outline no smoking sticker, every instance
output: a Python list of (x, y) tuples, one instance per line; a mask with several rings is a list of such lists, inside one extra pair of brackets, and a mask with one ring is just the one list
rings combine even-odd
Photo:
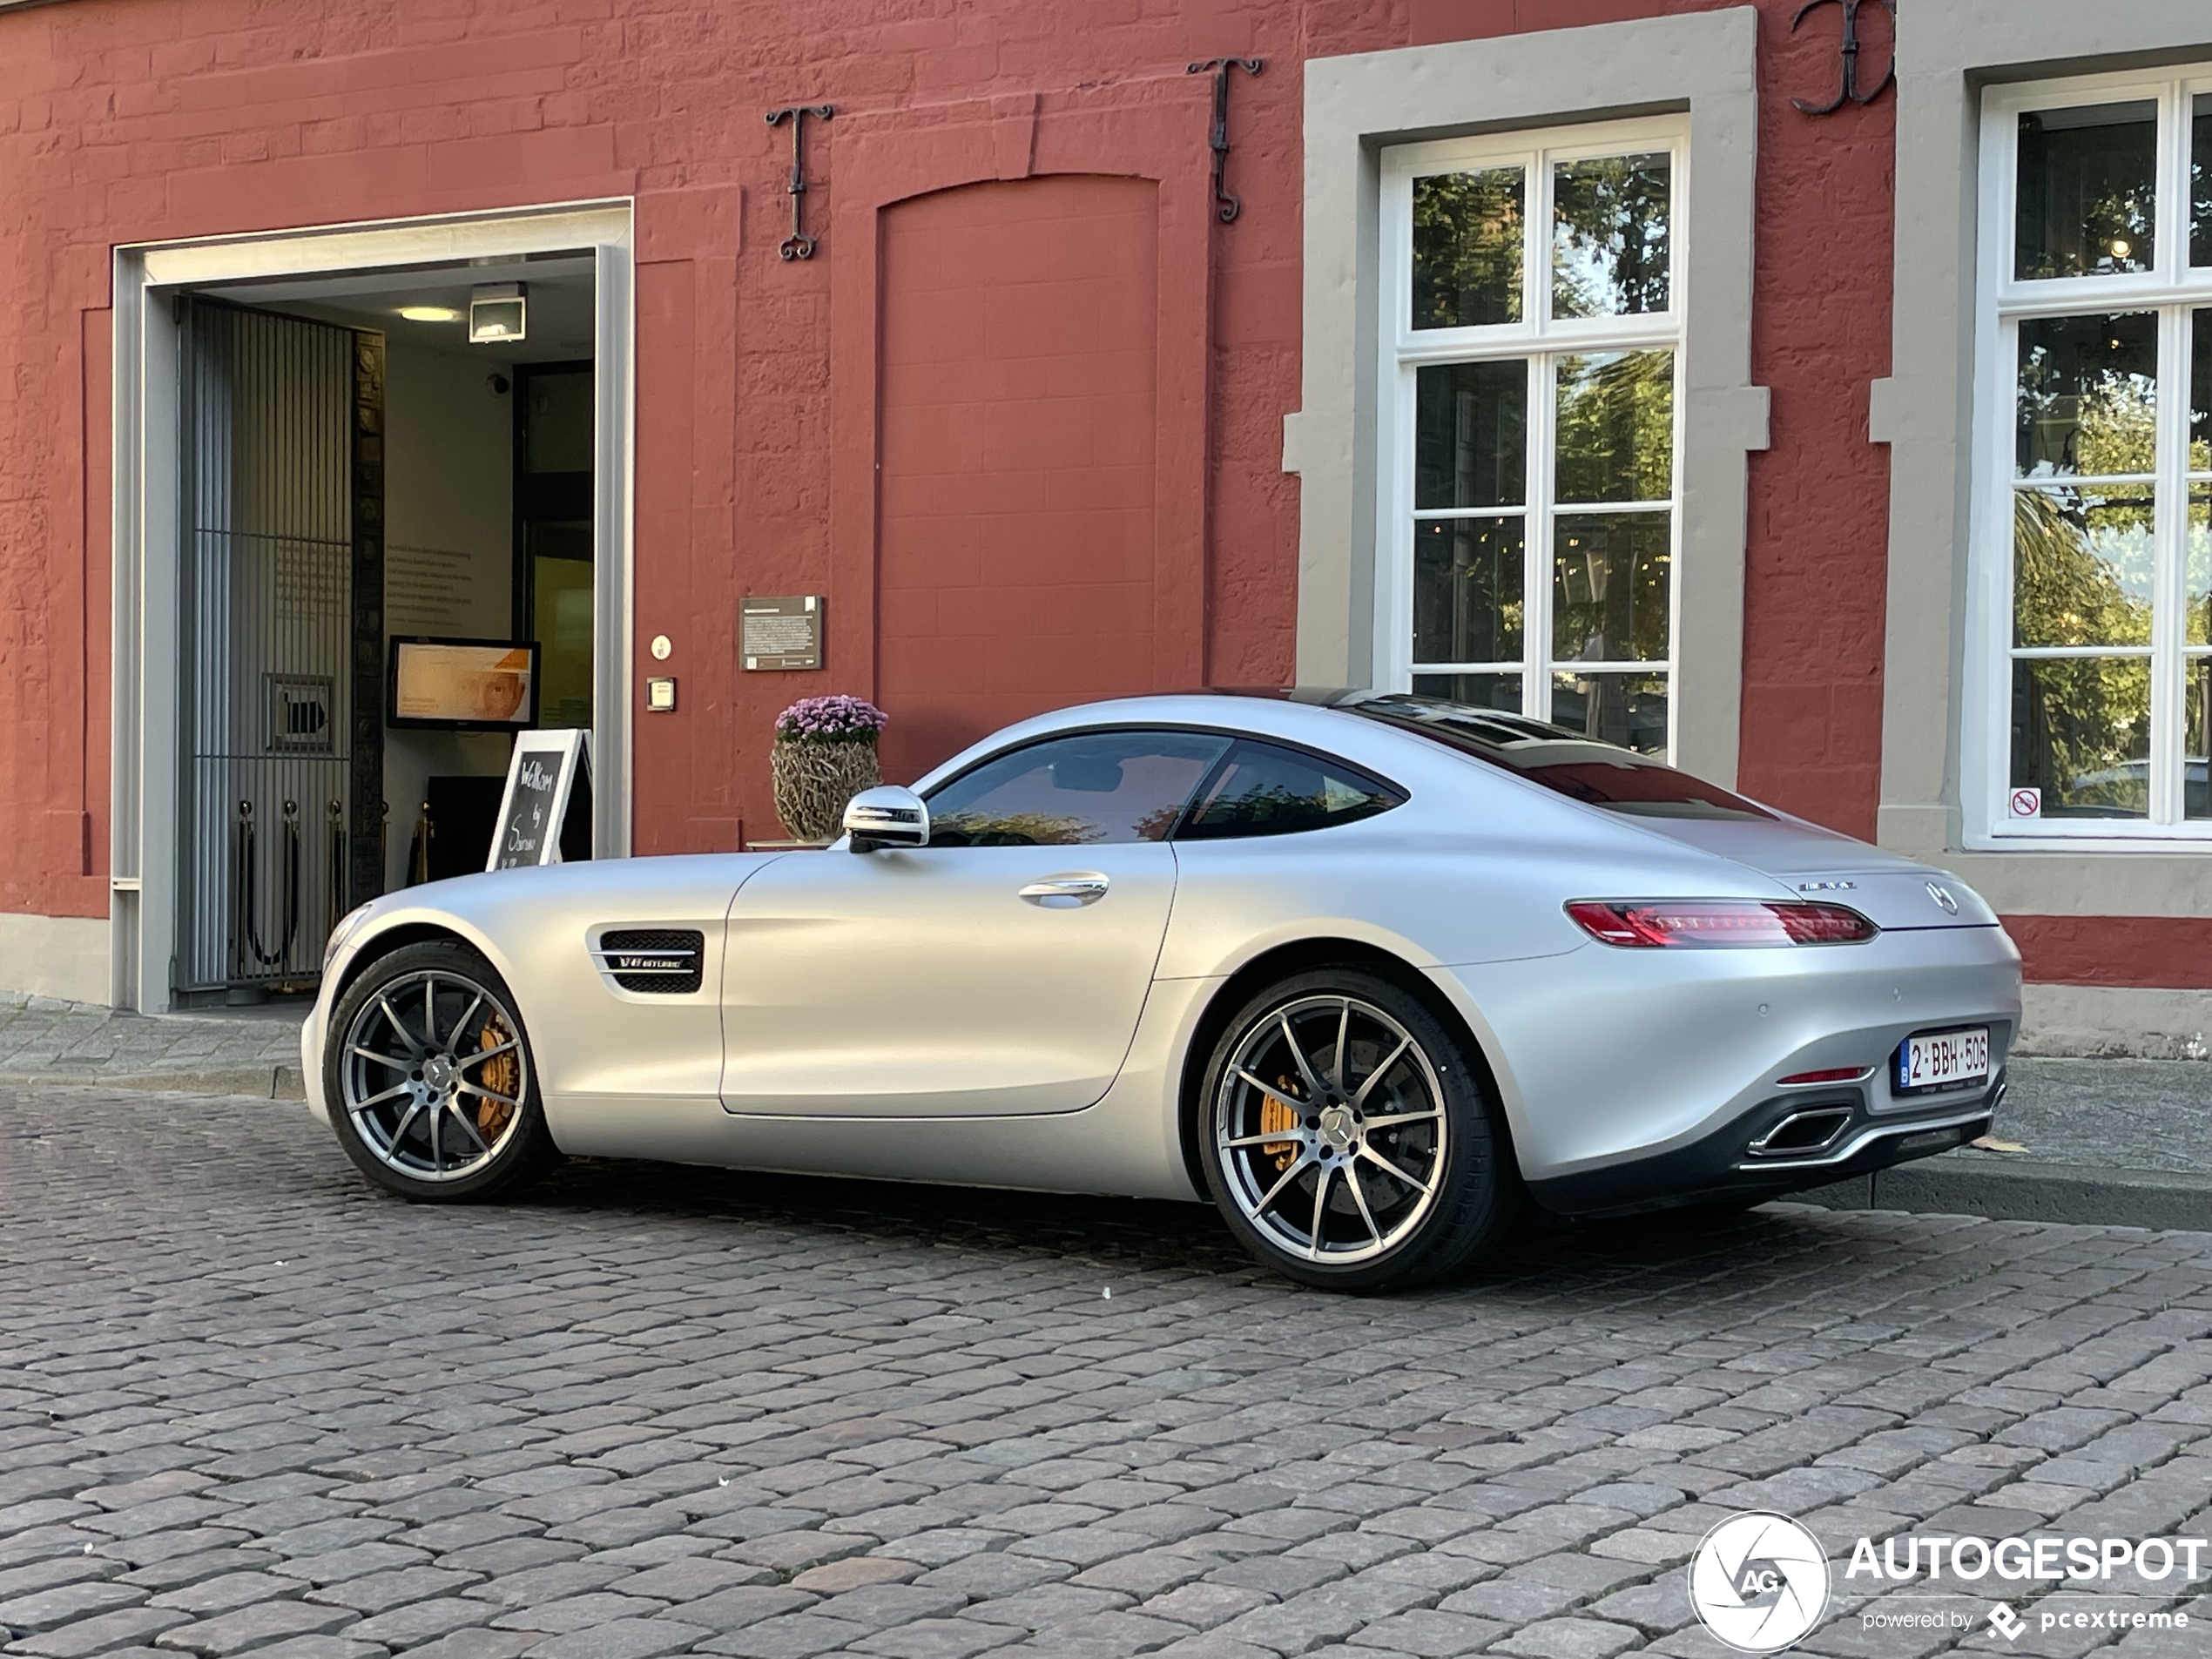
[(2041, 791), (2038, 788), (2016, 788), (2009, 793), (2009, 814), (2015, 819), (2039, 819), (2041, 813)]

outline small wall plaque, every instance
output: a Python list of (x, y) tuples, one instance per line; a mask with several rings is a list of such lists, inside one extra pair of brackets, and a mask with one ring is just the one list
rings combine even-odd
[(747, 596), (741, 600), (740, 656), (745, 671), (814, 670), (822, 667), (823, 595), (772, 597)]

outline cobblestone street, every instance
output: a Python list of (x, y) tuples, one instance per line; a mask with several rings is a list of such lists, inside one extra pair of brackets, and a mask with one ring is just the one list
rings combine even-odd
[(2205, 1534), (2212, 1514), (2212, 1237), (1781, 1207), (1744, 1216), (1531, 1232), (1470, 1283), (1386, 1301), (1298, 1291), (1249, 1265), (1207, 1210), (578, 1163), (511, 1206), (414, 1208), (372, 1191), (297, 1104), (0, 1085), (0, 1647), (46, 1659), (111, 1652), (293, 1659), (646, 1659), (688, 1650), (759, 1659), (840, 1651), (912, 1659), (1022, 1652), (1056, 1656), (1503, 1653), (1534, 1659), (1725, 1652), (1693, 1619), (1683, 1565), (1704, 1532), (1736, 1511), (1768, 1507), (1808, 1522), (1831, 1554), (1835, 1600), (1807, 1649), (1825, 1655), (2212, 1653), (2212, 1597), (2177, 1573), (2146, 1606), (2189, 1611), (2188, 1631), (2040, 1630), (2006, 1646), (1981, 1630), (1867, 1629), (1868, 1597), (1928, 1591), (1844, 1576), (1853, 1541), (1892, 1534)]

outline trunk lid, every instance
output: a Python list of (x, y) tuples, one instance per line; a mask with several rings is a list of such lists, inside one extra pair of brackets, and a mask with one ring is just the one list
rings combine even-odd
[(1645, 830), (1747, 866), (1782, 883), (1800, 899), (1842, 904), (1859, 912), (1885, 931), (1998, 925), (1998, 917), (1978, 895), (1955, 875), (1811, 824), (1790, 819), (1730, 819), (1638, 816), (1633, 821)]

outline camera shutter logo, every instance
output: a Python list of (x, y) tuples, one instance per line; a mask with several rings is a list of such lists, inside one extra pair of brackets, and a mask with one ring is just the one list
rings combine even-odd
[(1790, 1646), (1811, 1632), (1827, 1608), (1831, 1576), (1826, 1554), (1817, 1539), (1799, 1523), (1777, 1514), (1753, 1512), (1720, 1523), (1705, 1536), (1690, 1564), (1689, 1589), (1693, 1607), (1708, 1630), (1728, 1647), (1747, 1653), (1771, 1653)]

